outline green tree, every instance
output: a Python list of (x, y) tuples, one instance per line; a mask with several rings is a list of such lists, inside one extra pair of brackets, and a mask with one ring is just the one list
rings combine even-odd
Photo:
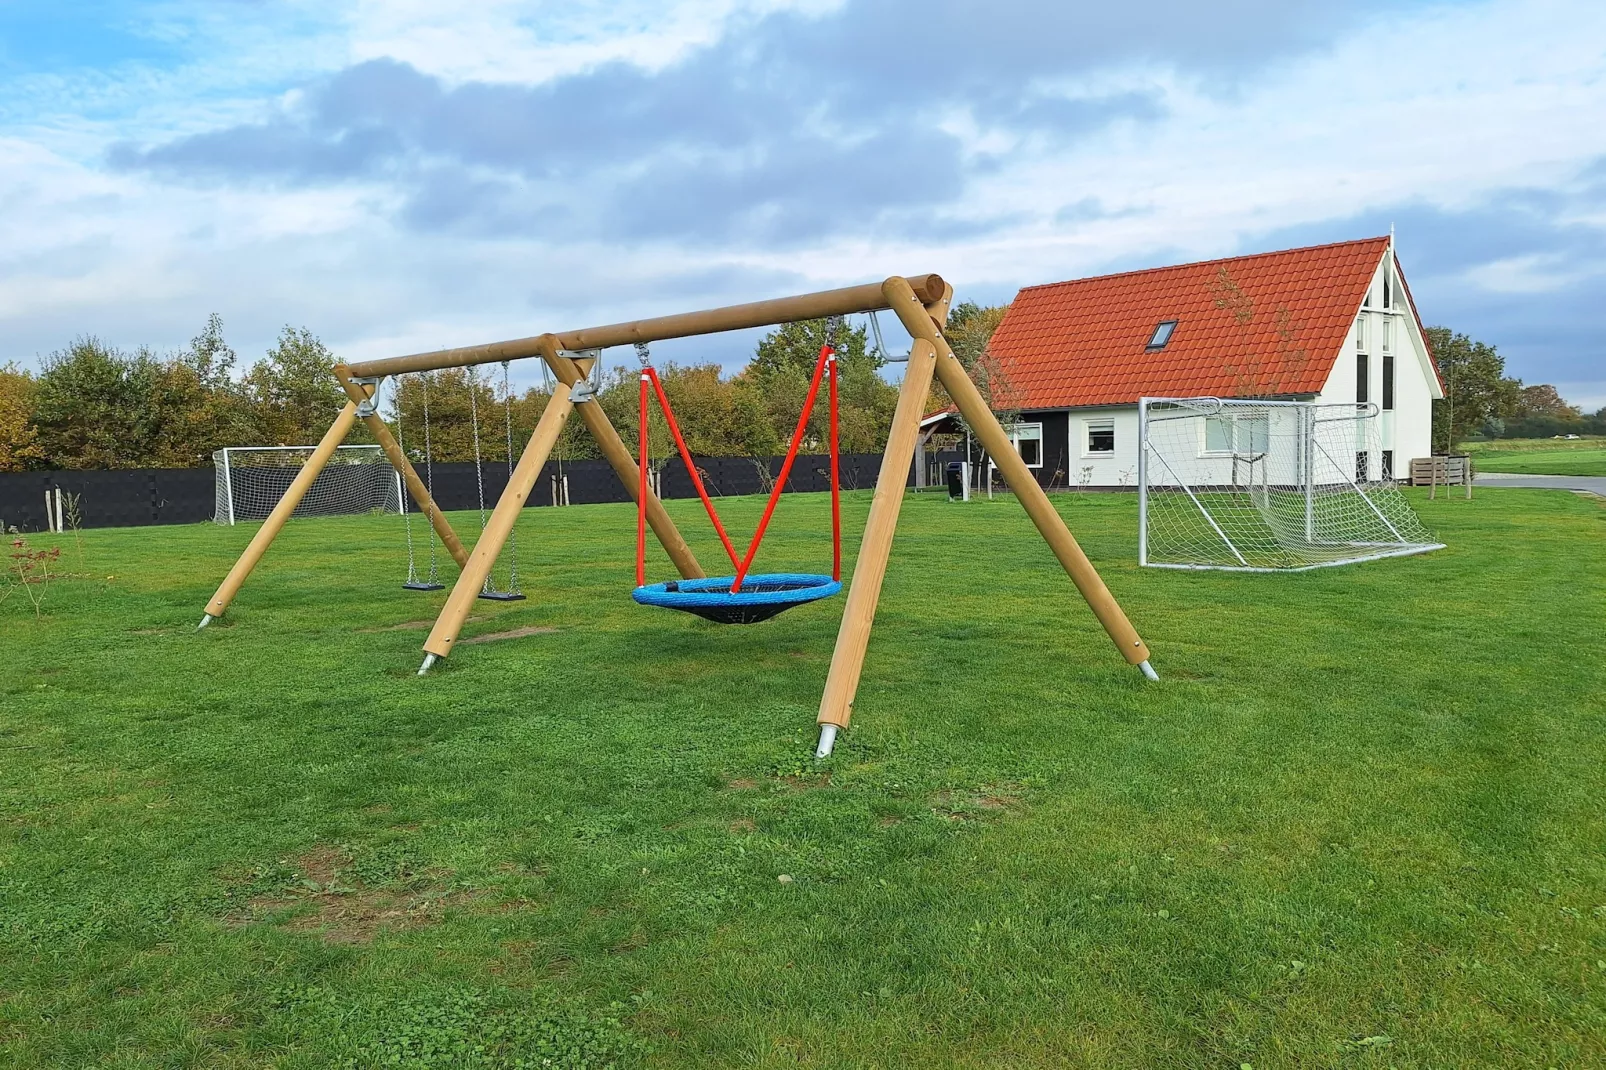
[[(494, 376), (481, 367), (444, 369), (404, 376), (399, 381), (400, 414), (404, 444), (411, 457), (423, 459), (426, 440), (424, 426), (426, 398), (428, 409), (429, 429), (428, 442), (435, 462), (467, 462), (475, 459), (474, 438), (477, 415), (481, 459), (506, 461), (506, 425), (500, 393), (500, 369)], [(522, 419), (515, 418), (514, 451), (521, 452), (535, 421), (524, 427)], [(398, 414), (393, 404), (392, 421)], [(522, 412), (527, 406), (515, 403)]]
[(161, 363), (152, 376), (150, 406), (150, 433), (145, 462), (157, 467), (183, 467), (205, 465), (216, 448), (248, 444), (256, 439), (257, 422), (244, 392), (231, 375), (237, 357), (223, 338), (221, 318), (214, 312), (188, 347)]
[(49, 354), (36, 384), (35, 419), (38, 429), (38, 444), (50, 466), (73, 469), (137, 467), (146, 462), (151, 435), (152, 403), (161, 364), (143, 349), (131, 357), (91, 336), (80, 336), (65, 349)]
[(1513, 417), (1519, 403), (1522, 386), (1521, 381), (1505, 377), (1504, 359), (1496, 348), (1445, 327), (1430, 327), (1425, 329), (1447, 397), (1433, 402), (1433, 446), (1452, 452), (1461, 441), (1493, 420)]
[[(973, 302), (963, 302), (951, 308), (944, 334), (954, 354), (995, 412), (1007, 416), (1019, 411), (1021, 400), (1005, 369), (992, 353), (990, 347), (991, 339), (1008, 310), (1008, 306), (981, 306)], [(946, 408), (953, 403), (940, 384), (934, 384), (932, 409)]]
[[(782, 324), (759, 341), (754, 357), (737, 381), (760, 399), (776, 441), (774, 452), (783, 451), (790, 441), (807, 395), (809, 381), (828, 333), (828, 320), (820, 319)], [(898, 391), (878, 374), (886, 362), (883, 354), (869, 346), (867, 326), (842, 326), (836, 339), (839, 382), (839, 441), (844, 452), (878, 451), (890, 429)], [(828, 410), (823, 383), (802, 447), (807, 452), (824, 452), (828, 439)]]
[(34, 422), (34, 412), (36, 385), (32, 375), (12, 364), (0, 365), (0, 471), (20, 471), (35, 465), (43, 460), (44, 454), (38, 442), (38, 429)]
[(308, 328), (283, 327), (275, 345), (245, 376), (243, 387), (254, 417), (255, 435), (262, 444), (303, 445), (318, 442), (347, 399), (332, 376), (335, 355)]
[(1512, 415), (1518, 419), (1543, 416), (1566, 420), (1576, 420), (1582, 417), (1581, 410), (1563, 400), (1553, 385), (1541, 384), (1522, 388)]

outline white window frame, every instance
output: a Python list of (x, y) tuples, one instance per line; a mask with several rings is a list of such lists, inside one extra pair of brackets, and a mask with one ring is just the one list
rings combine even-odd
[(1392, 354), (1393, 317), (1385, 317), (1380, 325), (1380, 350), (1382, 354)]
[[(1261, 453), (1269, 449), (1270, 431), (1270, 416), (1242, 416), (1234, 415), (1210, 415), (1202, 422), (1198, 457), (1203, 458), (1228, 458), (1244, 453), (1255, 453), (1255, 428), (1250, 427), (1247, 450), (1237, 449), (1240, 422), (1248, 425), (1258, 420), (1262, 425)], [(1209, 442), (1209, 430), (1212, 421), (1227, 421), (1232, 423), (1228, 449), (1211, 449)]]
[[(1079, 459), (1101, 459), (1114, 458), (1117, 453), (1115, 440), (1116, 422), (1114, 418), (1084, 418), (1080, 421), (1081, 433)], [(1090, 448), (1091, 433), (1096, 429), (1102, 430), (1107, 428), (1112, 434), (1112, 448), (1107, 451), (1095, 451)]]
[(1036, 463), (1026, 462), (1022, 459), (1029, 469), (1041, 469), (1044, 465), (1044, 457), (1045, 453), (1043, 435), (1043, 424), (1039, 422), (1016, 423), (1009, 428), (1010, 441), (1017, 454), (1020, 455), (1020, 442), (1023, 438), (1030, 440), (1034, 439), (1038, 444), (1038, 459)]
[(1369, 318), (1368, 314), (1364, 312), (1357, 316), (1355, 324), (1355, 351), (1359, 353), (1368, 352), (1367, 339), (1367, 322)]

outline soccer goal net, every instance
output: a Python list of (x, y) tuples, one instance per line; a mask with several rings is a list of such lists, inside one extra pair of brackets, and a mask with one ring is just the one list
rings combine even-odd
[(1225, 400), (1203, 398), (1143, 398), (1139, 414), (1140, 564), (1162, 567), (1243, 570), (1301, 570), (1441, 549), (1402, 496), (1393, 475), (1393, 454), (1381, 448), (1378, 411), (1375, 405)]
[[(213, 453), (215, 472), (215, 522), (223, 524), (266, 519), (316, 450), (310, 446), (224, 448)], [(297, 517), (401, 511), (401, 481), (378, 445), (340, 446), (320, 473), (291, 516)]]

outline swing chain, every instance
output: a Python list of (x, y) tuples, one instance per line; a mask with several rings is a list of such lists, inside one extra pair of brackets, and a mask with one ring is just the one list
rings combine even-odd
[[(407, 574), (405, 584), (414, 584), (418, 582), (412, 524), (412, 514), (407, 504), (407, 496), (404, 492), (399, 499), (399, 508), (404, 518), (404, 526), (407, 556)], [(393, 401), (396, 417), (396, 427), (395, 436), (398, 449), (405, 458), (405, 441), (403, 435), (402, 379), (398, 376), (393, 382)]]
[[(511, 409), (512, 394), (509, 371), (509, 362), (504, 360), (501, 364), (503, 375), (503, 396), (508, 475), (511, 485), (514, 469), (514, 457)], [(518, 578), (518, 550), (516, 526), (510, 533), (508, 589), (509, 594), (518, 594), (520, 590)]]
[[(478, 370), (470, 367), (467, 372), (471, 413), (471, 427), (478, 495), (479, 521), (480, 530), (483, 535), (486, 524), (485, 498), (482, 455), (477, 408), (477, 396), (479, 383)], [(491, 573), (488, 569), (482, 588), (482, 594), (494, 592)]]
[(643, 368), (648, 367), (651, 359), (649, 345), (645, 342), (633, 342), (638, 360)]
[[(425, 439), (424, 446), (424, 457), (426, 469), (425, 484), (430, 497), (430, 508), (425, 515), (433, 527), (434, 519), (433, 463), (429, 405), (429, 391), (430, 373), (426, 372), (420, 376)], [(438, 565), (437, 561), (436, 540), (432, 538), (429, 542), (428, 583), (433, 584), (437, 582)]]

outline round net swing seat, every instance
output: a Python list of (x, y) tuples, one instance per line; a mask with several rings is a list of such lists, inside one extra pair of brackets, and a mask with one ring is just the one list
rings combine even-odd
[(733, 577), (688, 579), (638, 586), (631, 595), (638, 604), (681, 610), (721, 624), (751, 624), (769, 619), (791, 608), (835, 595), (841, 591), (842, 584), (828, 575), (779, 573), (746, 576), (739, 592), (731, 592)]

